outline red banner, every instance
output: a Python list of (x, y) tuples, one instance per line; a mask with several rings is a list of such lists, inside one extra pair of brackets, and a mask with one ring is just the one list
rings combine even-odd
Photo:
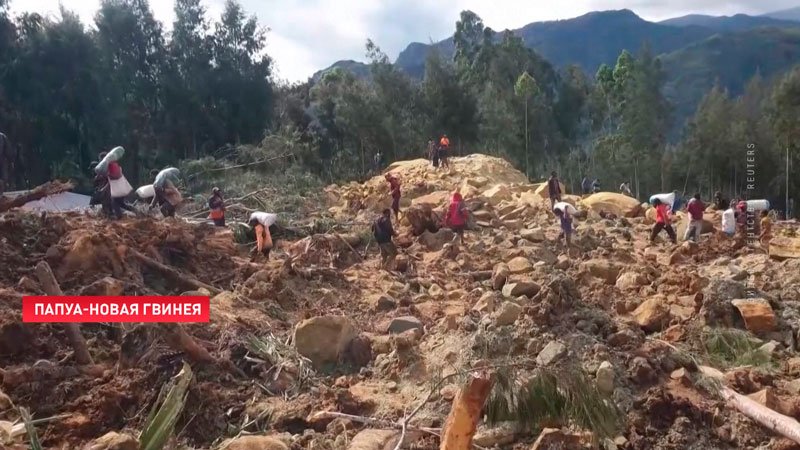
[(210, 300), (208, 296), (33, 296), (24, 296), (23, 301), (23, 322), (180, 322), (184, 323), (195, 322), (209, 322)]

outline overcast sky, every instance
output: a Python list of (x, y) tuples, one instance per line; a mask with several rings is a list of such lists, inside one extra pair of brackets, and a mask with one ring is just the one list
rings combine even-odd
[[(342, 59), (364, 60), (364, 42), (370, 37), (394, 60), (408, 43), (436, 41), (452, 35), (460, 10), (469, 9), (477, 13), (486, 25), (498, 30), (518, 28), (530, 22), (571, 18), (591, 11), (628, 8), (647, 20), (655, 21), (693, 13), (719, 15), (729, 15), (737, 13), (758, 14), (797, 6), (800, 0), (571, 0), (562, 1), (518, 0), (239, 0), (248, 13), (257, 15), (260, 23), (270, 28), (267, 51), (276, 62), (278, 78), (292, 81), (304, 80), (316, 71)], [(58, 16), (59, 0), (11, 0), (12, 12), (33, 11)], [(62, 2), (91, 25), (100, 0), (71, 0)], [(171, 0), (151, 0), (151, 6), (157, 19), (170, 28), (174, 17)], [(204, 0), (208, 11), (215, 19), (221, 13), (225, 0)]]

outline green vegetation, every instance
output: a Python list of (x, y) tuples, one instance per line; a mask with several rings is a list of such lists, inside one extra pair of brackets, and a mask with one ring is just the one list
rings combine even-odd
[(184, 363), (182, 370), (161, 391), (157, 400), (149, 414), (139, 438), (140, 448), (144, 450), (162, 450), (174, 432), (175, 426), (185, 404), (188, 388), (193, 376), (191, 368), (188, 364)]
[[(781, 208), (786, 150), (797, 165), (800, 136), (800, 69), (783, 73), (800, 58), (800, 32), (795, 28), (755, 29), (713, 36), (703, 30), (645, 22), (629, 11), (595, 13), (566, 21), (542, 23), (517, 31), (496, 33), (471, 11), (462, 12), (452, 38), (432, 48), (419, 44), (403, 53), (408, 57), (425, 57), (420, 81), (409, 76), (369, 39), (366, 46), (369, 76), (352, 75), (353, 64), (344, 64), (304, 83), (285, 85), (274, 81), (263, 27), (231, 0), (216, 21), (208, 17), (201, 0), (176, 0), (172, 34), (153, 18), (147, 0), (103, 0), (91, 29), (66, 10), (58, 20), (28, 13), (11, 19), (6, 0), (0, 0), (0, 122), (19, 154), (0, 157), (0, 164), (14, 164), (10, 188), (24, 188), (58, 177), (75, 178), (86, 191), (91, 185), (89, 164), (101, 152), (119, 144), (127, 149), (122, 165), (133, 185), (149, 181), (149, 169), (173, 165), (181, 168), (185, 184), (200, 204), (214, 184), (247, 209), (264, 209), (303, 216), (310, 196), (326, 183), (360, 180), (374, 174), (373, 156), (383, 154), (382, 167), (395, 160), (424, 157), (428, 140), (448, 134), (455, 155), (479, 152), (506, 158), (535, 180), (556, 169), (571, 191), (577, 191), (583, 174), (597, 178), (608, 191), (628, 180), (639, 198), (665, 190), (699, 191), (708, 199), (718, 189), (730, 196), (742, 196), (748, 184), (756, 185), (747, 195), (765, 197)], [(747, 146), (757, 149), (757, 180), (747, 184)], [(567, 66), (560, 56), (585, 54), (596, 58)], [(800, 181), (794, 176), (789, 196), (797, 196)], [(584, 71), (600, 64), (593, 78)]]
[(702, 335), (706, 353), (705, 358), (710, 365), (724, 369), (728, 368), (746, 366), (754, 366), (762, 368), (770, 368), (774, 366), (771, 356), (759, 349), (762, 343), (749, 333), (743, 330), (714, 328), (705, 331)]

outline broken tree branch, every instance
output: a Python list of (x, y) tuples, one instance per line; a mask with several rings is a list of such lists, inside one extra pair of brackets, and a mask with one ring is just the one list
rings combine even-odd
[(359, 257), (359, 261), (364, 259), (362, 255), (354, 249), (354, 247), (338, 233), (334, 233), (336, 237), (340, 240), (355, 254)]
[(779, 413), (745, 396), (738, 393), (727, 387), (722, 387), (720, 393), (729, 405), (756, 422), (772, 431), (800, 444), (800, 424), (797, 420)]
[(50, 195), (54, 195), (63, 192), (69, 191), (75, 186), (70, 182), (52, 181), (39, 186), (32, 190), (8, 200), (5, 196), (0, 196), (0, 213), (10, 209), (20, 207), (29, 202), (41, 199)]
[(273, 161), (276, 160), (285, 158), (292, 155), (289, 151), (280, 155), (256, 161), (242, 164), (211, 169), (206, 170), (192, 174), (187, 177), (187, 182), (201, 175), (213, 172), (223, 171), (251, 166)]
[(473, 437), (480, 419), (483, 406), (491, 390), (492, 382), (488, 376), (472, 376), (467, 384), (461, 388), (453, 401), (453, 405), (446, 421), (440, 446), (440, 450), (465, 450), (471, 447)]
[[(75, 353), (75, 358), (77, 363), (83, 365), (89, 365), (94, 364), (83, 336), (78, 323), (64, 323), (66, 335)], [(62, 296), (64, 295), (48, 263), (43, 260), (37, 264), (35, 271), (38, 279), (45, 293), (50, 296)]]
[(222, 291), (215, 287), (200, 281), (190, 276), (182, 274), (175, 269), (159, 262), (135, 250), (130, 249), (131, 254), (141, 262), (150, 268), (156, 270), (166, 277), (171, 279), (182, 286), (191, 289), (197, 289), (204, 288), (214, 295), (218, 294)]

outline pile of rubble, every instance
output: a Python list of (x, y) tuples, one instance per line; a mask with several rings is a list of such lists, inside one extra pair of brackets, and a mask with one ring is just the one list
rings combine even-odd
[[(397, 242), (402, 249), (393, 272), (380, 271), (377, 250), (363, 233), (315, 235), (282, 243), (272, 262), (252, 263), (244, 246), (234, 246), (230, 232), (176, 220), (128, 219), (111, 223), (90, 215), (33, 215), (11, 212), (0, 217), (0, 263), (9, 268), (0, 273), (0, 356), (3, 361), (0, 420), (18, 420), (17, 405), (29, 408), (36, 418), (59, 417), (38, 426), (46, 448), (136, 449), (136, 437), (162, 386), (181, 368), (181, 359), (192, 363), (194, 375), (171, 445), (205, 450), (225, 441), (228, 449), (328, 449), (379, 450), (391, 448), (437, 449), (455, 419), (447, 416), (478, 373), (485, 374), (486, 407), (475, 416), (479, 425), (472, 444), (485, 448), (602, 448), (606, 449), (791, 448), (793, 442), (750, 419), (725, 398), (728, 388), (786, 417), (800, 417), (800, 356), (798, 352), (800, 259), (768, 254), (759, 248), (739, 247), (709, 229), (698, 244), (649, 244), (648, 207), (629, 197), (611, 193), (563, 197), (580, 209), (573, 249), (558, 242), (559, 225), (550, 212), (544, 184), (527, 184), (524, 175), (498, 158), (476, 155), (451, 159), (451, 171), (434, 171), (425, 160), (394, 163), (388, 170), (403, 178), (404, 211)], [(34, 267), (46, 260), (67, 295), (126, 295), (198, 293), (211, 296), (211, 323), (175, 328), (164, 325), (115, 326), (85, 323), (82, 328), (94, 365), (78, 365), (60, 324), (21, 324), (20, 296), (43, 293)], [(589, 412), (586, 420), (566, 406), (556, 414), (545, 407), (546, 395), (515, 414), (498, 415), (498, 388), (507, 371), (513, 371), (512, 389), (547, 373), (583, 376), (598, 411), (617, 411), (621, 420), (605, 427)], [(367, 224), (389, 201), (387, 182), (380, 175), (364, 183), (326, 188), (330, 211), (341, 222)], [(439, 226), (442, 209), (455, 189), (464, 194), (475, 220), (462, 245), (454, 245), (452, 232)], [(23, 448), (24, 437), (0, 429), (2, 445)], [(522, 420), (525, 412), (543, 419), (533, 425)]]

